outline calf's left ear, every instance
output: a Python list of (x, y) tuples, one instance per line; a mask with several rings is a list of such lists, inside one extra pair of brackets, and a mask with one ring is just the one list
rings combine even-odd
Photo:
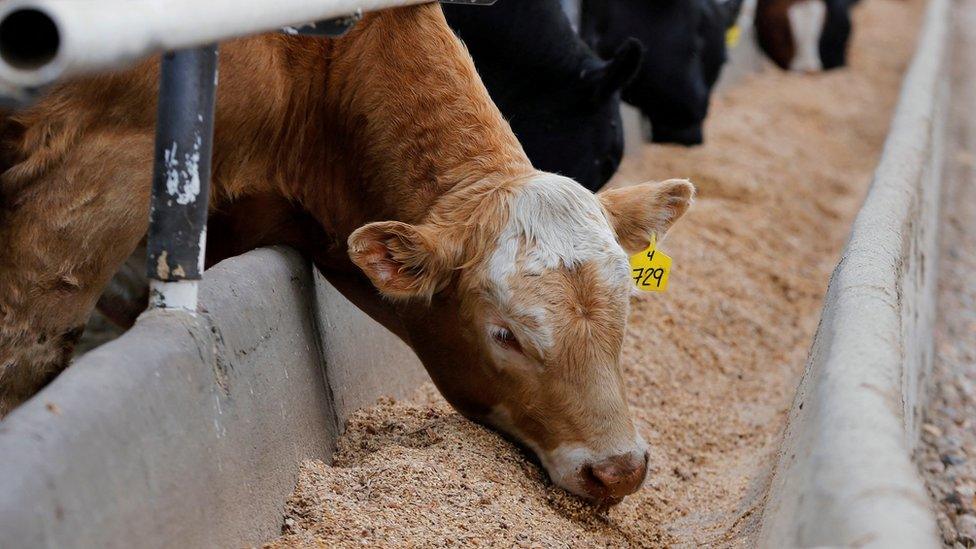
[(597, 195), (616, 234), (618, 241), (627, 254), (631, 255), (645, 249), (654, 235), (659, 241), (670, 228), (687, 210), (693, 200), (695, 188), (687, 179), (673, 179), (658, 183), (648, 183), (603, 191)]
[(393, 221), (369, 223), (353, 232), (348, 239), (348, 252), (351, 259), (367, 276), (382, 294), (393, 299), (410, 299), (415, 298), (428, 300), (445, 286), (449, 280), (452, 269), (451, 257), (445, 245), (445, 239), (439, 238), (434, 228), (422, 225), (414, 225)]

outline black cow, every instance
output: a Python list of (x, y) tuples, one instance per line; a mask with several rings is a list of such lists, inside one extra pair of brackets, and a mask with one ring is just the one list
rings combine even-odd
[(574, 31), (558, 0), (500, 0), (493, 6), (442, 5), (449, 24), (465, 43), (493, 100), (508, 121), (535, 167), (571, 177), (590, 190), (596, 191), (615, 173), (623, 153), (623, 137), (619, 109), (619, 90), (638, 71), (642, 47), (635, 41), (622, 41), (609, 52), (605, 61), (592, 52)]
[(715, 0), (582, 0), (580, 30), (582, 36), (599, 55), (614, 50), (627, 39), (637, 38), (645, 48), (642, 65), (637, 75), (623, 90), (622, 99), (640, 109), (650, 123), (651, 133), (650, 138), (652, 142), (695, 145), (703, 142), (703, 122), (707, 114), (711, 91), (727, 58), (726, 45), (726, 31), (735, 23), (743, 0), (728, 0), (722, 3)]
[(858, 0), (757, 0), (755, 26), (759, 46), (770, 59), (782, 69), (804, 72), (813, 72), (832, 69), (846, 65), (847, 49), (852, 29), (850, 9)]

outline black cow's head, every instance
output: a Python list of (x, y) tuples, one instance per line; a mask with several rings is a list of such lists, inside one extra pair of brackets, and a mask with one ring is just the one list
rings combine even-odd
[(635, 41), (625, 41), (607, 61), (594, 56), (585, 60), (577, 74), (561, 83), (558, 89), (547, 89), (543, 81), (535, 80), (539, 88), (535, 94), (524, 94), (519, 101), (501, 99), (502, 112), (508, 118), (515, 133), (536, 169), (567, 175), (592, 191), (598, 190), (616, 171), (622, 158), (624, 142), (620, 110), (620, 89), (635, 75), (640, 63), (642, 47)]
[(611, 51), (628, 38), (636, 38), (644, 46), (645, 52), (640, 70), (632, 82), (623, 89), (622, 99), (638, 108), (650, 123), (650, 137), (653, 142), (693, 145), (703, 142), (703, 122), (707, 114), (710, 94), (726, 59), (725, 31), (735, 23), (742, 1), (690, 0), (583, 0), (581, 7), (581, 35), (601, 54)]
[(620, 90), (636, 73), (640, 65), (641, 47), (637, 41), (623, 41), (602, 57), (598, 56), (579, 38), (557, 0), (505, 0), (492, 6), (476, 7), (446, 4), (443, 8), (449, 24), (465, 43), (493, 100), (508, 121), (533, 164), (538, 169), (567, 176), (595, 192), (615, 173), (623, 155), (623, 135), (620, 114)]
[(850, 9), (858, 0), (759, 0), (756, 7), (755, 24), (757, 38), (761, 49), (781, 69), (805, 72), (815, 72), (846, 66), (846, 54), (852, 28)]

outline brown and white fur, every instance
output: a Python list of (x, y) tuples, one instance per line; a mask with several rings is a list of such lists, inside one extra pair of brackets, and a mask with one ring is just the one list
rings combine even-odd
[[(594, 500), (610, 504), (639, 488), (646, 473), (646, 447), (631, 421), (617, 360), (627, 321), (630, 287), (627, 256), (645, 247), (651, 235), (662, 236), (692, 201), (693, 188), (686, 180), (640, 185), (593, 195), (566, 178), (534, 170), (511, 131), (487, 95), (464, 48), (448, 28), (436, 3), (370, 14), (345, 37), (331, 41), (272, 35), (222, 44), (211, 195), (210, 262), (260, 245), (287, 244), (304, 251), (352, 300), (411, 344), (446, 398), (462, 413), (502, 430), (534, 450), (557, 485)], [(35, 107), (3, 120), (1, 159), (5, 168), (0, 184), (0, 382), (0, 415), (31, 395), (65, 366), (67, 357), (103, 287), (144, 236), (147, 222), (158, 67), (154, 60), (120, 73), (72, 81), (53, 89)]]

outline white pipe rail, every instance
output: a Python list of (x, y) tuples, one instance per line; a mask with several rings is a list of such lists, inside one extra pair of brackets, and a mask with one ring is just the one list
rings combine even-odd
[(393, 7), (424, 3), (432, 0), (11, 0), (0, 3), (0, 82), (20, 89), (41, 87), (65, 77), (119, 67), (157, 53), (198, 46), (238, 37), (276, 30), (281, 28)]

